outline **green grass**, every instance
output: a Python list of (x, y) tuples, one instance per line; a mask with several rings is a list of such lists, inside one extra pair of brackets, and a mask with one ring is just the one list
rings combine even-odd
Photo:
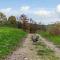
[(25, 33), (23, 30), (15, 28), (2, 27), (0, 29), (0, 60), (3, 59), (10, 53), (15, 49), (19, 42), (21, 42), (23, 37), (26, 35), (26, 31)]
[(55, 56), (54, 51), (52, 51), (49, 47), (48, 49), (44, 43), (40, 41), (40, 42), (37, 43), (36, 46), (37, 53), (40, 57), (41, 58), (44, 60), (59, 60), (59, 58)]
[(45, 32), (41, 31), (43, 32), (38, 33), (41, 35), (46, 38), (50, 41), (51, 41), (59, 47), (60, 47), (60, 36), (54, 35), (49, 34), (51, 33)]

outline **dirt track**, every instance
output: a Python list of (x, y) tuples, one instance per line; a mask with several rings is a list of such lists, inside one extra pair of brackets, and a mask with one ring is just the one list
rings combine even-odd
[(34, 49), (34, 45), (32, 44), (31, 37), (32, 34), (28, 34), (27, 39), (26, 37), (23, 43), (23, 47), (20, 48), (13, 52), (14, 53), (5, 60), (40, 60), (40, 59), (36, 54), (36, 53)]
[[(31, 39), (32, 34), (28, 34), (28, 36), (24, 39), (22, 45), (23, 43), (23, 46), (17, 49), (16, 48), (16, 52), (15, 50), (11, 56), (7, 56), (9, 57), (5, 60), (44, 60), (42, 59), (38, 56), (36, 51), (34, 50), (36, 50), (35, 47), (32, 42)], [(59, 57), (60, 57), (60, 49), (55, 46), (52, 42), (50, 42), (39, 35), (40, 36), (40, 40), (48, 47), (54, 51), (55, 51), (56, 56)]]

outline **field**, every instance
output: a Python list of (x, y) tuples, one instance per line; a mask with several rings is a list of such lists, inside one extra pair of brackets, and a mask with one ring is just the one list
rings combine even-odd
[(19, 42), (21, 42), (23, 37), (26, 35), (26, 31), (25, 33), (23, 30), (15, 28), (2, 27), (0, 29), (0, 60), (3, 59), (10, 53), (15, 49)]
[(44, 37), (48, 39), (48, 40), (53, 42), (56, 46), (60, 47), (60, 36), (49, 34), (51, 33), (45, 32), (41, 31), (43, 32), (38, 33), (40, 34)]

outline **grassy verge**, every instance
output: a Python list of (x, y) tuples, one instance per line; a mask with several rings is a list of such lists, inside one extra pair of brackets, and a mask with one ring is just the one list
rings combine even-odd
[(52, 35), (47, 32), (40, 32), (39, 34), (46, 38), (50, 41), (51, 41), (59, 47), (60, 47), (60, 36), (54, 35)]
[(14, 28), (2, 27), (0, 29), (0, 60), (3, 59), (10, 53), (14, 50), (19, 42), (21, 42), (22, 38), (26, 35), (26, 32), (22, 31), (24, 30)]
[(36, 45), (37, 54), (41, 57), (39, 58), (42, 58), (44, 60), (59, 60), (59, 58), (55, 56), (54, 51), (50, 50), (52, 49), (46, 47), (46, 45), (42, 42), (38, 42)]

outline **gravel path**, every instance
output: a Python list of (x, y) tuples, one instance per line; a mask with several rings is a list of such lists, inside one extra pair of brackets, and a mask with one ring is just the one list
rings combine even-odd
[(36, 51), (34, 49), (34, 45), (32, 45), (32, 43), (31, 38), (32, 34), (28, 34), (27, 39), (26, 37), (23, 43), (23, 47), (21, 47), (15, 51), (14, 51), (12, 55), (7, 58), (6, 60), (40, 60), (40, 58), (36, 55)]

